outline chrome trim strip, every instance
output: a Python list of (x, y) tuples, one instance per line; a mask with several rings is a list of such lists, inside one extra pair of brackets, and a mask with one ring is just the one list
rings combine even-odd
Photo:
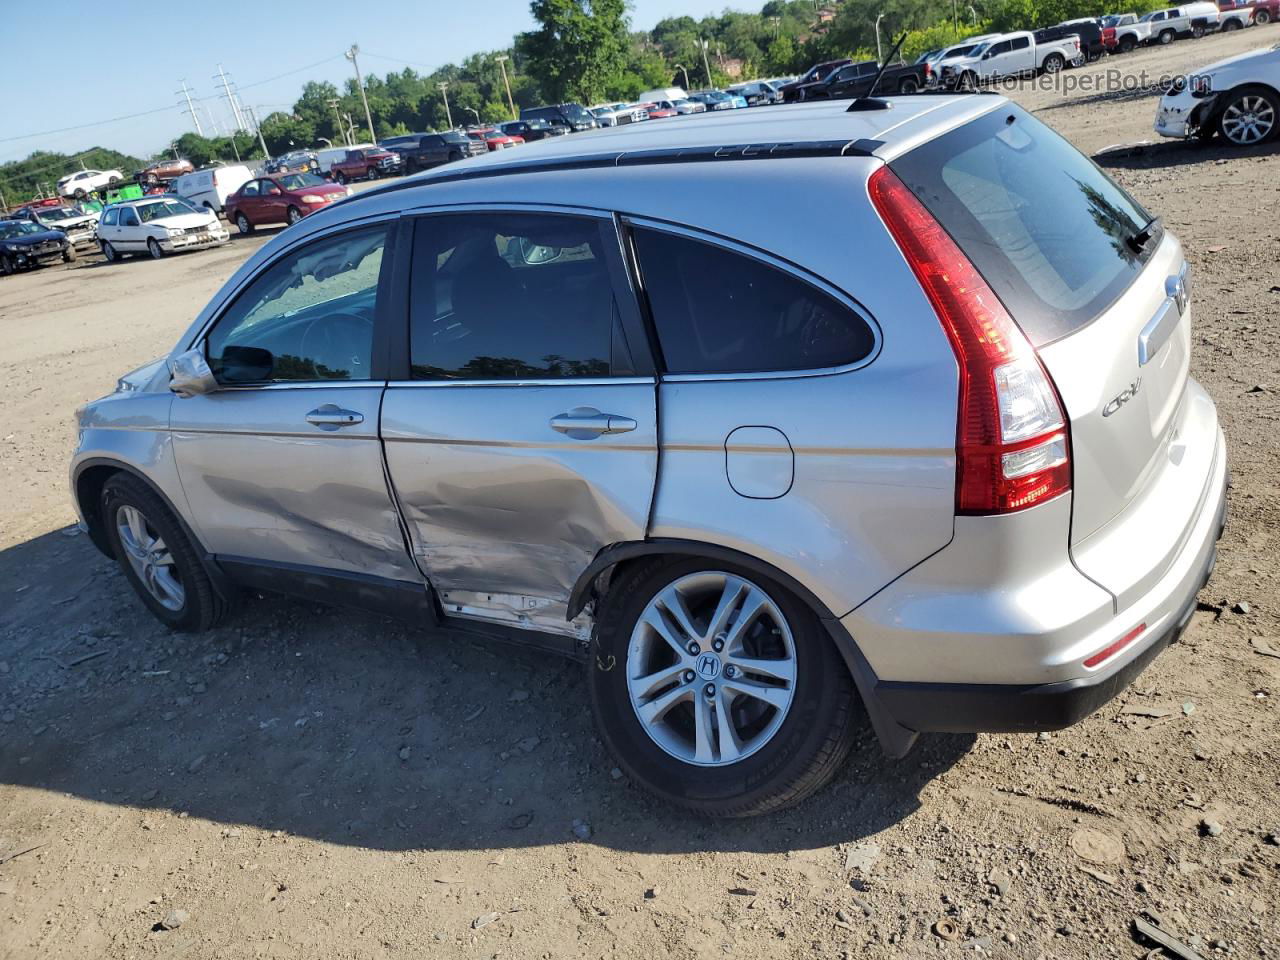
[(571, 386), (586, 387), (624, 385), (654, 385), (655, 377), (584, 378), (485, 380), (394, 380), (386, 382), (387, 389), (420, 388), (484, 387), (514, 387)]

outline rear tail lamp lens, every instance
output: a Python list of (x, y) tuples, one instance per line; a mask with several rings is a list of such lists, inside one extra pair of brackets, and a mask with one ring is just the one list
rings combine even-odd
[(981, 515), (1006, 513), (1027, 508), (1071, 490), (1070, 446), (1065, 417), (1054, 386), (1029, 341), (953, 239), (889, 167), (881, 167), (868, 180), (871, 199), (929, 299), (950, 342), (959, 367), (956, 513)]

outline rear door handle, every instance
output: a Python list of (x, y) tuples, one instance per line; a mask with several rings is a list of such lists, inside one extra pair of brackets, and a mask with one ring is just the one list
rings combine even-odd
[(596, 436), (629, 432), (637, 428), (637, 423), (634, 419), (600, 412), (594, 408), (574, 408), (566, 413), (553, 417), (549, 422), (550, 428), (576, 439), (589, 439)]
[(365, 420), (361, 413), (341, 408), (334, 404), (324, 404), (309, 412), (305, 418), (307, 422), (324, 430), (332, 431), (345, 427), (360, 424)]

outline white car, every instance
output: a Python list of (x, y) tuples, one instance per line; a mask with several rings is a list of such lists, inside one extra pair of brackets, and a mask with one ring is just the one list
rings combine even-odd
[(648, 112), (639, 106), (625, 103), (599, 104), (588, 109), (591, 114), (602, 127), (618, 126), (641, 121), (648, 119)]
[(98, 240), (105, 259), (113, 262), (130, 253), (146, 253), (156, 260), (170, 253), (189, 249), (225, 244), (231, 237), (214, 212), (204, 209), (198, 209), (179, 197), (159, 196), (113, 204), (104, 209), (98, 228)]
[(63, 177), (57, 181), (57, 191), (60, 196), (82, 199), (92, 192), (105, 188), (122, 180), (124, 175), (118, 170), (101, 171), (93, 170), (83, 170)]
[(1219, 11), (1215, 3), (1204, 0), (1186, 5), (1149, 12), (1141, 17), (1139, 22), (1147, 24), (1149, 29), (1148, 43), (1165, 45), (1180, 37), (1191, 36), (1198, 38), (1207, 32), (1211, 32), (1219, 28)]
[(1197, 136), (1207, 139), (1217, 132), (1233, 145), (1254, 146), (1275, 138), (1280, 128), (1280, 44), (1219, 61), (1188, 75), (1177, 77), (1159, 103), (1154, 128), (1158, 135), (1174, 138)]
[(1045, 73), (1056, 74), (1081, 56), (1080, 38), (1074, 34), (1055, 40), (1038, 43), (1030, 31), (1017, 31), (996, 36), (976, 46), (966, 55), (955, 57), (942, 66), (943, 84), (963, 89), (973, 89), (978, 83), (1003, 77)]

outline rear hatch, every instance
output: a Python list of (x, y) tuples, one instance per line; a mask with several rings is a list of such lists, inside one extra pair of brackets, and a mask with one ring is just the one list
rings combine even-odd
[(1004, 105), (891, 161), (891, 167), (954, 238), (1031, 341), (1054, 382), (1069, 420), (1072, 462), (1071, 556), (1078, 568), (1116, 596), (1119, 609), (1143, 593), (1172, 565), (1198, 514), (1217, 455), (1216, 415), (1202, 390), (1189, 391), (1190, 317), (1182, 247), (1128, 194), (1056, 133), (1017, 107)]

